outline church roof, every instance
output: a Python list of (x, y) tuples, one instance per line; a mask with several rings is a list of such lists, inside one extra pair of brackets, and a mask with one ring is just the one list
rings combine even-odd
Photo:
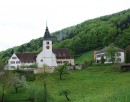
[(16, 55), (20, 60), (20, 61), (24, 62), (22, 61), (35, 61), (36, 59), (37, 54), (35, 53), (16, 53)]
[[(69, 58), (67, 59), (71, 58), (72, 58), (72, 57), (69, 52), (69, 49), (65, 48), (59, 48), (55, 49), (52, 49), (52, 51), (56, 56), (57, 59), (60, 59)], [(28, 61), (36, 61), (37, 53), (16, 53), (16, 55), (20, 60), (21, 61), (23, 62)]]
[(55, 54), (57, 59), (59, 59), (62, 58), (60, 59), (65, 58), (71, 58), (72, 57), (69, 52), (69, 49), (65, 48), (59, 48), (55, 49), (52, 49), (53, 53)]
[(51, 40), (51, 36), (48, 28), (47, 26), (45, 32), (44, 36), (44, 40)]

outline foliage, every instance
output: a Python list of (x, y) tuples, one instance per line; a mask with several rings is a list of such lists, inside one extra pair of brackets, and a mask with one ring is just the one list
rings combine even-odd
[(49, 95), (51, 94), (47, 93), (47, 97), (46, 98), (48, 100), (45, 100), (45, 95), (46, 96), (43, 89), (41, 91), (41, 89), (37, 91), (34, 97), (35, 97), (34, 100), (34, 102), (54, 102), (54, 99)]
[(62, 65), (58, 65), (55, 69), (55, 71), (59, 73), (59, 77), (61, 81), (62, 78), (62, 75), (67, 71), (66, 68), (66, 64)]
[(23, 87), (26, 85), (26, 79), (24, 75), (21, 76), (17, 73), (16, 72), (12, 79), (10, 83), (11, 86), (15, 88), (16, 94), (18, 92), (18, 88)]
[(60, 89), (59, 95), (64, 95), (66, 97), (67, 101), (71, 101), (70, 100), (68, 96), (70, 93), (71, 92), (67, 89), (62, 89), (61, 91)]
[(125, 52), (125, 63), (130, 63), (130, 45), (126, 47)]
[(26, 73), (26, 75), (25, 76), (27, 81), (34, 81), (36, 79), (36, 75), (33, 73)]
[(2, 60), (0, 60), (0, 72), (4, 70), (4, 64)]
[(104, 64), (105, 60), (103, 54), (101, 57), (101, 64)]
[(37, 64), (33, 64), (29, 65), (23, 65), (19, 67), (23, 68), (37, 68)]
[(11, 78), (10, 73), (9, 73), (6, 71), (4, 71), (4, 64), (2, 60), (0, 60), (0, 83), (2, 84), (1, 97), (0, 102), (4, 102), (5, 98), (5, 87), (8, 86), (8, 83), (10, 79)]
[(84, 69), (93, 65), (94, 61), (92, 60), (88, 61), (85, 61), (83, 66), (83, 70)]
[(44, 86), (44, 91), (43, 89), (38, 91), (38, 93), (36, 93), (35, 97), (35, 101), (33, 102), (48, 102), (47, 97), (48, 99), (47, 95), (48, 97), (46, 87), (44, 83), (45, 88)]
[(106, 57), (110, 59), (110, 62), (111, 60), (113, 64), (115, 62), (115, 58), (117, 53), (117, 49), (115, 48), (113, 44), (111, 44), (108, 48), (106, 52)]
[(0, 74), (0, 82), (2, 86), (2, 88), (1, 93), (2, 91), (1, 96), (1, 101), (0, 102), (4, 102), (5, 98), (6, 87), (8, 87), (10, 80), (12, 77), (12, 72), (5, 71), (1, 71)]

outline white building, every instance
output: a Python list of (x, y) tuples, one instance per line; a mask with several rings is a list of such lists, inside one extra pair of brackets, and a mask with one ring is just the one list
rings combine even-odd
[(74, 65), (74, 59), (70, 54), (68, 49), (67, 48), (63, 48), (53, 49), (52, 46), (52, 39), (49, 32), (48, 27), (46, 27), (46, 28), (43, 41), (43, 49), (39, 54), (33, 53), (14, 53), (8, 61), (8, 68), (9, 70), (13, 70), (19, 68), (21, 67), (19, 66), (26, 65), (37, 64), (38, 66), (38, 68), (42, 68), (44, 63), (45, 64), (49, 67), (47, 68), (50, 68), (54, 70), (54, 68), (58, 65), (64, 65), (62, 64), (67, 63), (73, 65)]
[[(109, 57), (106, 56), (106, 53), (109, 47), (106, 47), (98, 51), (95, 51), (94, 54), (94, 59), (96, 63), (101, 63), (101, 57), (104, 56), (105, 62), (103, 63), (112, 63), (112, 62)], [(124, 50), (116, 47), (115, 48), (117, 52), (115, 55), (115, 63), (124, 63), (125, 59), (124, 56), (125, 58), (124, 54)]]

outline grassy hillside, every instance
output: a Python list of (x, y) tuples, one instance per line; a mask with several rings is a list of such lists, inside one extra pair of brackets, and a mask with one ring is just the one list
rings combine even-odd
[[(83, 70), (80, 70), (70, 71), (70, 74), (67, 74), (63, 76), (63, 80), (59, 80), (59, 76), (56, 73), (50, 74), (47, 75), (46, 80), (47, 88), (48, 92), (53, 99), (53, 101), (51, 102), (66, 102), (66, 100), (64, 96), (59, 96), (59, 90), (64, 89), (69, 89), (71, 93), (68, 95), (71, 100), (71, 102), (130, 102), (130, 72), (120, 72), (119, 69), (119, 65), (106, 65), (102, 66), (93, 66)], [(43, 88), (43, 81), (42, 77), (39, 76), (36, 81), (32, 82), (29, 82), (26, 88), (22, 88), (20, 89), (18, 94), (15, 94), (15, 93), (14, 89), (12, 89), (6, 90), (6, 102), (21, 102), (20, 99), (21, 100), (25, 100), (29, 98), (29, 94), (32, 93), (34, 93), (32, 95), (36, 96), (37, 90), (42, 90)], [(25, 102), (30, 102), (28, 101), (27, 101)]]
[(95, 60), (93, 59), (94, 57), (93, 52), (94, 54), (94, 51), (90, 51), (88, 52), (77, 55), (79, 56), (75, 58), (75, 64), (83, 64), (86, 60), (86, 62)]

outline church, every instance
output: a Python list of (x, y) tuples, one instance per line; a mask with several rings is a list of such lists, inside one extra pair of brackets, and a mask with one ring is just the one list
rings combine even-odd
[(49, 69), (50, 67), (53, 71), (55, 67), (59, 65), (64, 65), (62, 64), (67, 63), (71, 65), (74, 65), (74, 58), (70, 55), (69, 50), (68, 48), (61, 48), (53, 49), (52, 46), (53, 42), (52, 44), (52, 38), (49, 32), (49, 30), (47, 26), (46, 25), (45, 33), (43, 39), (43, 44), (42, 48), (43, 48), (41, 52), (39, 54), (33, 53), (14, 53), (8, 61), (8, 70), (14, 70), (18, 68), (20, 68), (20, 66), (30, 65), (35, 64), (37, 64), (38, 68), (42, 68), (44, 64), (48, 66)]

